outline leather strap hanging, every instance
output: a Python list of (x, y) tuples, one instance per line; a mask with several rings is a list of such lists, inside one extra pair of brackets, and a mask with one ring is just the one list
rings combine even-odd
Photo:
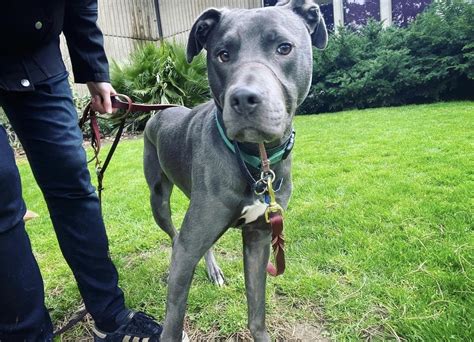
[(273, 187), (273, 183), (275, 176), (274, 172), (270, 168), (270, 162), (268, 159), (266, 150), (263, 143), (259, 145), (259, 151), (261, 159), (262, 171), (262, 178), (267, 177), (267, 187), (266, 191), (268, 194), (269, 200), (268, 207), (265, 213), (266, 222), (270, 225), (272, 232), (272, 241), (271, 243), (276, 266), (276, 268), (270, 261), (267, 266), (267, 271), (270, 275), (275, 276), (283, 274), (286, 266), (285, 261), (283, 226), (283, 210), (280, 205), (277, 204)]
[(178, 106), (174, 104), (138, 104), (133, 102), (128, 96), (122, 94), (118, 94), (111, 97), (112, 108), (125, 110), (125, 113), (121, 117), (120, 124), (111, 147), (102, 166), (99, 156), (99, 154), (101, 147), (101, 139), (97, 113), (92, 109), (92, 105), (90, 102), (85, 108), (83, 114), (79, 122), (79, 127), (82, 129), (86, 122), (89, 121), (91, 136), (91, 146), (94, 152), (94, 156), (89, 162), (95, 161), (96, 172), (98, 181), (98, 194), (100, 203), (102, 204), (103, 178), (105, 173), (119, 142), (126, 124), (126, 120), (131, 112), (149, 112), (155, 110), (161, 110)]

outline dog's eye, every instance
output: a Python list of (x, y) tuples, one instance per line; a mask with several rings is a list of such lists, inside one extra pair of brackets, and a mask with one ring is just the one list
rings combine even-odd
[(277, 49), (277, 52), (282, 55), (288, 55), (292, 50), (292, 45), (289, 43), (283, 43), (279, 45)]
[(228, 51), (224, 50), (223, 50), (219, 52), (217, 56), (220, 62), (224, 63), (229, 61), (230, 60), (230, 56)]

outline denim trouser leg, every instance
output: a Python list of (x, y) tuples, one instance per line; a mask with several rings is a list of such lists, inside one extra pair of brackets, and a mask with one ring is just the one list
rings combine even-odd
[[(87, 168), (85, 152), (82, 147), (82, 134), (77, 125), (77, 118), (66, 74), (62, 74), (37, 85), (35, 92), (16, 93), (0, 92), (0, 101), (24, 148), (37, 182), (43, 192), (58, 239), (62, 253), (72, 270), (87, 308), (99, 326), (113, 318), (124, 309), (123, 293), (118, 286), (118, 274), (109, 256), (107, 238), (98, 200), (90, 181), (90, 175)], [(1, 269), (3, 260), (0, 260)]]
[(19, 174), (4, 128), (0, 126), (0, 341), (49, 341), (52, 337), (52, 327), (49, 315), (44, 305), (43, 283), (38, 266), (32, 252), (29, 239), (24, 228), (23, 218), (25, 207), (21, 195), (21, 187)]

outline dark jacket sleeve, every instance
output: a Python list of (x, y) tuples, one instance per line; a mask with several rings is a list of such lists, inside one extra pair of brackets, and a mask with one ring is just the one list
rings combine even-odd
[(109, 82), (109, 68), (107, 59), (103, 45), (103, 35), (96, 23), (98, 15), (97, 0), (67, 0), (66, 3), (63, 30), (65, 35), (72, 64), (75, 81), (77, 83), (85, 83), (91, 81), (100, 81)]

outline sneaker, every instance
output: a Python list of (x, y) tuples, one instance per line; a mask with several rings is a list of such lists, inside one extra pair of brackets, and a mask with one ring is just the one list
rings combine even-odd
[(138, 341), (145, 342), (159, 342), (159, 338), (163, 328), (156, 322), (155, 318), (142, 312), (136, 312), (130, 310), (126, 316), (121, 322), (122, 323), (119, 328), (112, 332), (106, 332), (99, 330), (95, 325), (92, 329), (94, 336), (94, 341), (97, 342), (101, 341), (112, 342), (134, 342)]

